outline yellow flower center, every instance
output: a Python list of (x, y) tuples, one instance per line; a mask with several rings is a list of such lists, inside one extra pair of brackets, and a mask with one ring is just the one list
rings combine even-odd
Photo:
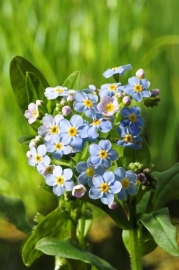
[(111, 103), (109, 103), (105, 105), (105, 110), (108, 112), (110, 112), (114, 110), (114, 105)]
[(88, 177), (92, 177), (94, 175), (95, 171), (93, 168), (90, 167), (86, 169), (86, 174)]
[(117, 88), (118, 87), (114, 84), (112, 84), (107, 88), (111, 91), (115, 91)]
[(33, 116), (33, 117), (37, 118), (39, 115), (39, 111), (38, 110), (34, 110), (32, 114)]
[(112, 70), (115, 70), (119, 68), (120, 67), (113, 67)]
[(59, 129), (57, 125), (55, 125), (50, 128), (50, 133), (53, 134), (58, 134), (59, 133)]
[(133, 140), (133, 138), (131, 134), (126, 134), (124, 138), (125, 142), (128, 143), (132, 142)]
[(61, 88), (58, 88), (54, 91), (58, 93), (63, 93), (65, 91)]
[(65, 181), (63, 176), (59, 176), (57, 177), (56, 178), (56, 182), (58, 185), (62, 185)]
[(100, 120), (96, 120), (91, 123), (95, 126), (98, 126), (99, 125), (101, 121)]
[(138, 84), (137, 84), (135, 85), (134, 86), (134, 91), (138, 93), (142, 91), (143, 87), (142, 89), (142, 85)]
[(123, 188), (128, 188), (130, 184), (129, 180), (127, 178), (123, 178), (121, 182)]
[(35, 156), (36, 163), (37, 162), (41, 162), (42, 160), (42, 156), (38, 154)]
[(76, 136), (78, 132), (78, 130), (74, 127), (70, 127), (68, 130), (68, 135), (72, 137)]
[(55, 149), (57, 150), (61, 150), (63, 148), (63, 144), (59, 142), (55, 144)]
[(100, 150), (102, 151), (99, 151), (99, 156), (100, 158), (104, 159), (108, 157), (108, 153), (104, 150)]
[(135, 122), (136, 120), (136, 115), (135, 114), (131, 114), (129, 115), (129, 119), (131, 122)]
[(83, 102), (85, 106), (90, 108), (90, 106), (91, 108), (93, 104), (91, 100), (85, 99), (87, 100), (83, 100), (85, 101)]
[(104, 183), (100, 185), (100, 190), (103, 192), (108, 192), (109, 188), (109, 185), (106, 183)]

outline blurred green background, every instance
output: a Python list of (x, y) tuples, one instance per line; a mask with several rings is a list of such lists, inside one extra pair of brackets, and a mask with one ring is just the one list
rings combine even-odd
[(179, 138), (178, 134), (179, 126), (179, 15), (179, 0), (100, 0), (96, 1), (88, 0), (51, 0), (47, 1), (19, 0), (0, 0), (0, 7), (0, 118), (1, 122), (0, 133), (0, 151), (1, 155), (0, 168), (0, 193), (20, 197), (26, 206), (28, 217), (32, 218), (37, 211), (45, 214), (55, 207), (56, 203), (54, 196), (39, 188), (42, 179), (33, 168), (28, 166), (25, 154), (28, 149), (19, 145), (17, 141), (19, 136), (31, 133), (31, 129), (17, 105), (11, 89), (9, 77), (9, 64), (13, 56), (20, 55), (27, 59), (42, 72), (51, 86), (60, 85), (69, 74), (76, 70), (81, 70), (81, 88), (94, 84), (99, 87), (100, 85), (111, 81), (103, 78), (102, 74), (107, 68), (130, 63), (134, 68), (121, 79), (123, 84), (127, 83), (128, 76), (133, 76), (139, 68), (143, 68), (147, 74), (147, 79), (152, 82), (150, 89), (159, 88), (161, 92), (161, 101), (160, 106), (152, 108), (144, 107), (142, 113), (145, 120), (144, 134), (150, 147), (153, 161), (158, 171), (166, 170), (179, 160)]

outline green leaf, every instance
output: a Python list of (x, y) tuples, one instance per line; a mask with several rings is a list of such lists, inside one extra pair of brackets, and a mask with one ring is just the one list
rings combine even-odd
[(142, 136), (143, 141), (142, 146), (143, 147), (139, 150), (134, 150), (133, 148), (125, 147), (123, 153), (123, 165), (125, 169), (128, 169), (130, 163), (137, 162), (144, 165), (144, 168), (150, 168), (151, 166), (151, 157), (149, 148), (147, 143), (144, 137)]
[(178, 182), (179, 176), (179, 163), (178, 163), (173, 166), (173, 167), (166, 171), (162, 172), (153, 172), (153, 174), (157, 179), (158, 181), (156, 191), (156, 198), (155, 209), (159, 209), (163, 207), (168, 203), (173, 200), (178, 200), (179, 198), (179, 180)]
[(128, 230), (132, 229), (132, 225), (131, 224), (128, 220), (125, 213), (124, 212), (122, 207), (119, 203), (117, 208), (112, 210), (106, 205), (101, 203), (101, 201), (99, 200), (94, 200), (90, 199), (88, 195), (85, 194), (81, 199), (89, 203), (98, 207), (111, 217), (121, 229)]
[(140, 219), (141, 222), (151, 234), (158, 246), (159, 246), (165, 251), (171, 255), (174, 256), (179, 256), (179, 250), (177, 245), (177, 241), (176, 228), (171, 224), (168, 210), (167, 208), (163, 208), (163, 209), (158, 210), (149, 214), (144, 214)]
[[(157, 246), (157, 245), (154, 240), (150, 233), (148, 231), (145, 227), (143, 227), (140, 232), (139, 243), (140, 247), (141, 255), (144, 256), (153, 251)], [(123, 241), (128, 252), (130, 253), (130, 248), (129, 235), (129, 231), (127, 230), (123, 230), (122, 235)]]
[(15, 225), (17, 229), (29, 235), (31, 233), (32, 227), (28, 222), (26, 217), (26, 213), (25, 208), (23, 203), (20, 199), (12, 197), (4, 196), (5, 195), (0, 195), (0, 215), (4, 218), (9, 222)]
[(25, 78), (27, 72), (31, 72), (38, 77), (42, 84), (43, 88), (44, 88), (48, 87), (48, 84), (46, 80), (43, 76), (40, 71), (24, 58), (20, 56), (16, 56), (11, 60), (10, 67), (10, 79), (16, 100), (23, 113), (28, 108), (28, 104), (30, 103), (29, 99), (29, 95), (26, 86), (26, 82)]
[(79, 90), (80, 76), (80, 72), (78, 71), (76, 71), (74, 72), (67, 77), (62, 86), (69, 88), (67, 89)]
[(41, 100), (45, 103), (47, 102), (47, 98), (46, 100), (44, 93), (45, 90), (42, 84), (42, 83), (38, 77), (31, 72), (26, 72), (25, 80), (27, 92), (29, 103), (34, 102), (37, 100)]
[(116, 270), (116, 269), (112, 267), (109, 263), (85, 250), (81, 249), (77, 246), (74, 243), (71, 239), (66, 239), (61, 241), (51, 237), (47, 237), (42, 239), (37, 243), (35, 248), (48, 255), (51, 255), (63, 258), (71, 259), (75, 260), (79, 260), (97, 267), (98, 269), (103, 270)]
[(68, 226), (69, 220), (66, 212), (61, 212), (60, 208), (57, 208), (43, 219), (36, 227), (33, 233), (25, 244), (23, 248), (22, 254), (24, 263), (28, 266), (32, 264), (34, 260), (41, 256), (42, 254), (41, 252), (35, 249), (35, 246), (38, 241), (42, 238), (48, 236), (57, 237), (58, 239), (62, 239), (68, 236)]
[(25, 144), (29, 144), (31, 140), (35, 138), (36, 135), (25, 135), (27, 136), (22, 136), (18, 138), (18, 142), (22, 145)]
[(137, 214), (141, 213), (141, 214), (145, 213), (149, 213), (153, 211), (154, 210), (155, 200), (155, 192), (153, 191), (143, 191), (145, 192), (142, 198), (139, 203), (138, 203), (136, 207), (137, 213)]

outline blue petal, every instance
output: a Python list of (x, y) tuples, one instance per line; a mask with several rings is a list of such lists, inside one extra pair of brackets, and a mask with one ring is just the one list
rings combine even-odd
[(103, 195), (100, 189), (99, 188), (94, 186), (95, 187), (91, 187), (91, 189), (89, 191), (89, 197), (92, 199), (97, 199), (101, 197)]
[(102, 198), (101, 196), (101, 201), (102, 203), (107, 205), (111, 204), (114, 200), (114, 195), (109, 193), (104, 193)]
[(134, 183), (130, 183), (129, 187), (127, 189), (127, 193), (130, 195), (135, 195), (136, 191), (137, 191), (137, 187)]
[(113, 194), (119, 193), (122, 188), (122, 184), (118, 181), (114, 181), (110, 187), (111, 190)]
[(72, 190), (74, 186), (74, 182), (72, 181), (65, 181), (65, 185), (64, 183), (65, 187), (65, 188), (67, 191), (71, 191)]
[(106, 171), (105, 173), (104, 171), (103, 178), (107, 184), (108, 182), (109, 186), (111, 182), (112, 183), (115, 179), (113, 172), (110, 171)]
[(91, 144), (88, 149), (89, 149), (90, 154), (93, 156), (94, 155), (98, 155), (99, 151), (101, 150), (99, 146), (96, 144)]
[(113, 161), (118, 159), (119, 157), (118, 152), (114, 150), (110, 149), (108, 152), (108, 155), (111, 160), (113, 160)]
[(111, 142), (108, 140), (102, 140), (99, 142), (99, 146), (104, 150), (109, 151), (107, 150), (111, 149)]
[(76, 166), (76, 168), (77, 172), (81, 173), (85, 172), (88, 167), (86, 162), (79, 162)]
[(126, 173), (124, 169), (122, 167), (118, 167), (114, 172), (114, 173), (116, 180), (122, 181), (121, 180), (126, 177)]
[(78, 127), (82, 125), (83, 125), (83, 118), (81, 116), (77, 115), (74, 115), (72, 116), (70, 121), (73, 126)]
[(64, 187), (60, 185), (57, 185), (53, 187), (53, 193), (58, 196), (60, 196), (64, 193), (65, 189)]
[(83, 185), (85, 185), (87, 183), (88, 179), (88, 178), (85, 172), (81, 173), (78, 177), (78, 182)]
[(85, 108), (85, 106), (82, 102), (78, 101), (74, 102), (73, 105), (74, 109), (78, 112), (83, 112)]
[(134, 172), (130, 170), (129, 169), (126, 173), (126, 177), (128, 178), (130, 182), (135, 182), (137, 178), (136, 174)]
[(120, 192), (118, 193), (117, 194), (118, 199), (122, 201), (125, 200), (126, 196), (127, 198), (127, 193), (126, 189), (122, 188)]
[(135, 100), (138, 102), (140, 102), (142, 99), (142, 92), (136, 93), (138, 92), (133, 92), (132, 96), (134, 99)]

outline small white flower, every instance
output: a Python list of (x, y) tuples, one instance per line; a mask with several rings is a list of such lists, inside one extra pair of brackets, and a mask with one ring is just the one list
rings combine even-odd
[(38, 106), (38, 102), (34, 103), (30, 103), (28, 106), (28, 110), (25, 111), (24, 115), (28, 120), (29, 124), (31, 124), (35, 122), (39, 116)]

